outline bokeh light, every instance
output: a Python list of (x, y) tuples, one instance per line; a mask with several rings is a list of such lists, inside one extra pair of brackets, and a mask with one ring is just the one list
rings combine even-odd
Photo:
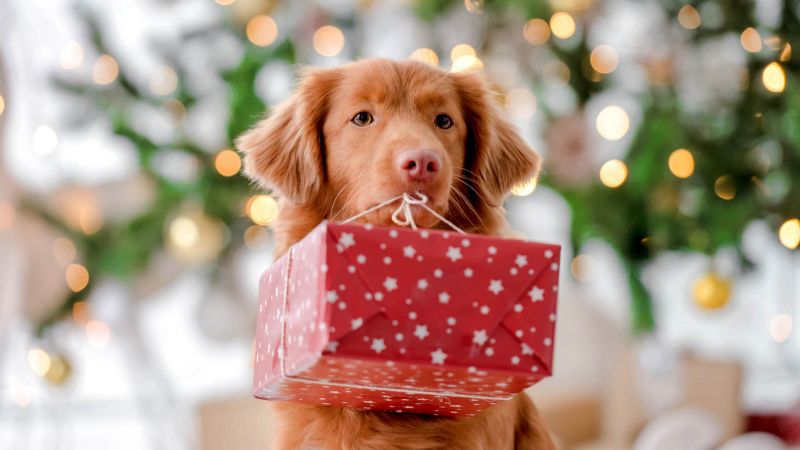
[(27, 356), (28, 365), (37, 376), (44, 376), (50, 368), (51, 362), (49, 354), (41, 348), (33, 348), (28, 351)]
[(6, 201), (0, 201), (0, 230), (4, 230), (8, 229), (12, 227), (15, 221), (16, 217), (16, 210), (10, 202)]
[(718, 197), (724, 200), (732, 200), (736, 195), (736, 186), (733, 178), (727, 174), (716, 179), (714, 186), (714, 191)]
[(269, 233), (265, 227), (258, 225), (251, 225), (245, 230), (243, 238), (246, 246), (252, 250), (257, 250), (265, 248), (269, 241)]
[(56, 262), (60, 265), (65, 266), (73, 261), (78, 253), (75, 245), (71, 240), (64, 238), (55, 238), (53, 245), (53, 256)]
[(322, 56), (331, 57), (340, 53), (344, 47), (345, 43), (345, 38), (343, 33), (338, 27), (328, 25), (320, 28), (313, 34), (313, 46), (316, 52)]
[(464, 5), (466, 10), (471, 13), (478, 14), (482, 14), (484, 10), (484, 0), (464, 0)]
[(740, 38), (740, 42), (743, 48), (747, 51), (752, 53), (759, 52), (762, 48), (762, 40), (760, 35), (757, 30), (751, 27), (747, 27), (741, 34)]
[(0, 115), (2, 115), (4, 111), (5, 107), (5, 100), (3, 96), (1, 94), (0, 96)]
[(61, 50), (59, 56), (59, 64), (64, 69), (73, 69), (79, 67), (82, 63), (84, 59), (84, 52), (82, 47), (77, 41), (69, 41)]
[(606, 162), (600, 169), (599, 176), (602, 183), (606, 186), (612, 188), (618, 188), (626, 181), (628, 174), (628, 170), (627, 165), (622, 161), (617, 159), (613, 159)]
[(599, 113), (596, 119), (596, 128), (599, 135), (605, 139), (613, 141), (618, 140), (625, 136), (630, 126), (630, 120), (628, 114), (622, 107), (615, 105), (609, 105), (602, 109)]
[(413, 60), (425, 63), (435, 67), (439, 66), (439, 58), (435, 51), (429, 48), (420, 48), (411, 53), (409, 58)]
[(594, 264), (594, 258), (585, 254), (578, 255), (572, 260), (570, 269), (573, 276), (576, 280), (584, 282), (589, 280)]
[(669, 169), (674, 176), (684, 179), (689, 178), (694, 173), (695, 165), (694, 157), (690, 151), (686, 149), (677, 149), (671, 153), (668, 159), (668, 165)]
[(198, 242), (200, 235), (198, 224), (190, 218), (185, 216), (178, 216), (170, 223), (169, 230), (169, 237), (172, 243), (178, 247), (189, 248), (193, 246)]
[(85, 332), (89, 343), (96, 348), (101, 349), (107, 346), (111, 339), (111, 331), (107, 324), (101, 321), (93, 320), (86, 324)]
[(10, 387), (9, 392), (11, 400), (19, 407), (24, 408), (30, 404), (32, 399), (32, 395), (29, 388), (25, 385), (14, 381), (12, 381)]
[(619, 63), (619, 56), (613, 47), (606, 45), (600, 45), (593, 50), (590, 55), (590, 63), (593, 69), (599, 73), (606, 74), (613, 72), (617, 67)]
[(550, 22), (550, 26), (553, 35), (561, 39), (567, 39), (574, 35), (576, 28), (576, 24), (572, 16), (565, 12), (557, 12), (551, 16)]
[(469, 55), (465, 55), (460, 57), (454, 61), (451, 67), (451, 72), (474, 72), (482, 70), (484, 66), (483, 62), (479, 58), (475, 56)]
[(58, 136), (54, 129), (46, 125), (39, 125), (34, 131), (32, 140), (33, 150), (37, 155), (42, 156), (50, 155), (55, 151), (58, 145)]
[(454, 63), (458, 60), (463, 57), (476, 57), (477, 54), (474, 48), (468, 44), (462, 43), (456, 45), (451, 49), (450, 56), (451, 62)]
[(679, 10), (678, 15), (678, 21), (684, 28), (692, 30), (698, 28), (702, 22), (701, 17), (697, 9), (690, 5), (685, 5)]
[(237, 0), (214, 0), (216, 3), (222, 6), (228, 6), (234, 3)]
[(272, 197), (268, 195), (257, 195), (252, 197), (247, 203), (247, 213), (250, 218), (255, 224), (264, 226), (268, 225), (277, 217), (278, 211), (278, 205), (276, 200)]
[(775, 93), (779, 93), (784, 91), (786, 84), (786, 76), (784, 70), (780, 64), (776, 62), (772, 62), (765, 67), (762, 73), (762, 80), (763, 84), (768, 91)]
[(771, 338), (778, 343), (783, 343), (791, 336), (793, 328), (793, 319), (791, 315), (787, 314), (778, 314), (770, 320), (769, 331)]
[(278, 34), (278, 28), (276, 22), (270, 16), (264, 15), (257, 15), (250, 19), (246, 26), (246, 35), (249, 41), (257, 46), (264, 47), (268, 46), (276, 41)]
[(505, 101), (505, 107), (509, 115), (513, 118), (519, 120), (526, 120), (531, 118), (534, 114), (536, 110), (536, 99), (533, 93), (528, 88), (515, 88), (508, 92)]
[(92, 319), (92, 313), (91, 309), (89, 305), (86, 301), (79, 301), (74, 303), (72, 309), (72, 319), (77, 325), (84, 326), (89, 323)]
[(242, 164), (240, 156), (234, 151), (230, 149), (225, 149), (217, 154), (214, 162), (215, 168), (220, 175), (227, 177), (233, 176), (237, 174), (241, 168)]
[(94, 82), (100, 85), (106, 85), (115, 81), (119, 74), (119, 67), (117, 62), (111, 55), (104, 54), (97, 59), (93, 67), (92, 78)]
[(86, 288), (90, 280), (90, 276), (88, 270), (82, 264), (73, 263), (66, 266), (65, 275), (67, 285), (72, 292), (79, 292)]
[(533, 45), (540, 45), (544, 44), (549, 40), (550, 34), (550, 25), (544, 20), (539, 18), (529, 19), (524, 26), (523, 31), (523, 38), (529, 43)]
[(791, 250), (797, 249), (800, 244), (800, 219), (796, 218), (792, 218), (785, 221), (779, 229), (779, 240), (785, 247)]
[(152, 93), (159, 96), (165, 96), (170, 94), (177, 88), (178, 80), (176, 72), (170, 66), (161, 66), (155, 74), (151, 77), (149, 86)]
[(537, 186), (538, 182), (537, 177), (533, 177), (529, 179), (512, 187), (511, 192), (513, 195), (522, 197), (527, 196), (533, 193)]

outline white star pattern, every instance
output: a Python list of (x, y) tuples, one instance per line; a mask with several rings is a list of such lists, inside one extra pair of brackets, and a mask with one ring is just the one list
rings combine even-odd
[(363, 318), (359, 317), (360, 318), (352, 319), (351, 322), (351, 330), (356, 330), (362, 326), (363, 324)]
[(384, 282), (383, 285), (387, 292), (389, 292), (398, 288), (398, 286), (397, 279), (392, 277), (387, 277)]
[(333, 353), (334, 353), (337, 351), (338, 345), (339, 344), (338, 341), (332, 341), (328, 343), (326, 348), (328, 352)]
[(491, 280), (489, 286), (488, 290), (494, 294), (494, 295), (498, 295), (504, 289), (501, 280)]
[(327, 291), (326, 296), (327, 301), (331, 303), (335, 303), (338, 299), (338, 294), (336, 291), (332, 290), (331, 291)]
[(493, 255), (497, 253), (497, 251), (496, 247), (492, 246), (491, 245), (488, 249), (488, 253)]
[(446, 304), (448, 303), (450, 299), (450, 295), (446, 292), (441, 292), (438, 296), (439, 303)]
[(447, 358), (447, 354), (440, 348), (439, 348), (435, 351), (430, 353), (431, 357), (431, 361), (433, 365), (434, 364), (443, 365), (446, 358)]
[(416, 255), (416, 251), (414, 247), (409, 245), (403, 248), (403, 255), (408, 258), (412, 258)]
[(523, 255), (517, 255), (515, 260), (515, 264), (519, 267), (521, 268), (527, 265), (528, 263), (527, 256)]
[(354, 235), (352, 233), (348, 233), (344, 232), (346, 233), (342, 233), (339, 239), (338, 244), (344, 249), (345, 249), (354, 245), (355, 245)]
[(531, 298), (532, 303), (533, 302), (537, 302), (545, 300), (544, 299), (544, 290), (538, 287), (539, 286), (534, 286), (528, 293), (528, 294)]
[(375, 351), (375, 352), (379, 354), (384, 350), (386, 349), (386, 347), (383, 339), (375, 338), (372, 341), (371, 349)]
[(456, 324), (456, 319), (453, 317), (448, 317), (447, 320), (448, 325), (452, 325), (451, 326)]
[(522, 355), (533, 355), (534, 353), (533, 349), (527, 344), (526, 343), (522, 343), (521, 345), (521, 349)]
[(485, 305), (482, 305), (480, 309), (480, 313), (483, 315), (488, 315), (490, 311), (490, 310), (489, 306)]
[(481, 329), (483, 330), (475, 330), (473, 333), (473, 338), (472, 342), (480, 346), (481, 346), (486, 343), (487, 339), (488, 341), (488, 336), (486, 330)]
[(548, 250), (545, 251), (544, 256), (548, 259), (552, 258), (553, 256), (553, 251), (548, 249)]
[(420, 279), (417, 284), (417, 287), (422, 290), (423, 290), (427, 289), (428, 285), (428, 281), (425, 279)]
[(464, 276), (468, 278), (471, 278), (474, 272), (473, 269), (469, 268), (466, 268), (464, 271)]
[(460, 247), (448, 247), (448, 251), (446, 253), (446, 257), (448, 257), (453, 262), (455, 262), (463, 258)]
[(414, 334), (417, 337), (421, 340), (424, 340), (429, 334), (428, 329), (426, 325), (417, 325)]
[(364, 264), (366, 261), (366, 256), (362, 254), (359, 254), (356, 259), (359, 264)]

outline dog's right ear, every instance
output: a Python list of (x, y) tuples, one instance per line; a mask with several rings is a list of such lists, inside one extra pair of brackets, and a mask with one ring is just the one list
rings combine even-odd
[(306, 71), (294, 95), (284, 102), (270, 115), (263, 119), (236, 140), (236, 148), (244, 154), (244, 173), (263, 187), (274, 190), (293, 203), (302, 205), (310, 203), (316, 197), (325, 181), (323, 123), (328, 110), (328, 96), (339, 82), (339, 71), (335, 69)]

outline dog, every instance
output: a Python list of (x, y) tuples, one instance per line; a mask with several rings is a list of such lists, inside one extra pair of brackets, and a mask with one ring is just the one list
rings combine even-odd
[[(449, 73), (419, 62), (370, 59), (335, 68), (306, 71), (293, 95), (269, 115), (237, 139), (236, 146), (244, 156), (245, 175), (280, 196), (280, 213), (273, 224), (277, 258), (323, 220), (344, 220), (403, 193), (424, 193), (430, 207), (466, 232), (499, 235), (507, 230), (502, 203), (512, 186), (538, 174), (541, 160), (503, 116), (483, 76), (472, 73)], [(524, 392), (471, 418), (456, 418), (369, 411), (286, 402), (275, 403), (279, 431), (273, 447), (281, 450), (298, 449), (390, 449), (551, 450), (556, 449), (531, 400)], [(387, 205), (360, 218), (360, 223), (391, 224), (391, 214), (397, 205)], [(445, 228), (433, 214), (418, 207), (412, 207), (413, 220), (419, 227)]]

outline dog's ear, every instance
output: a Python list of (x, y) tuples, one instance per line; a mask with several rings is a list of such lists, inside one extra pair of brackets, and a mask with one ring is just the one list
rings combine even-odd
[(539, 173), (541, 157), (528, 146), (499, 108), (491, 92), (482, 76), (470, 73), (455, 73), (451, 76), (462, 103), (462, 109), (467, 125), (467, 134), (465, 167), (473, 172), (471, 176), (482, 195), (493, 205), (499, 205), (513, 186), (529, 179)]
[(323, 123), (328, 110), (328, 96), (338, 83), (339, 73), (336, 69), (307, 71), (304, 75), (295, 93), (270, 115), (263, 119), (236, 140), (236, 146), (244, 155), (245, 174), (263, 187), (274, 190), (293, 203), (302, 205), (310, 203), (320, 191), (325, 181)]

